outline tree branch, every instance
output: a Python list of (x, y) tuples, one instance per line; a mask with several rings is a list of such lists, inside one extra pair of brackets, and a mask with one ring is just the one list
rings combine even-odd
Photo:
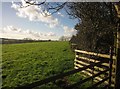
[[(24, 0), (25, 3), (29, 5), (23, 6), (21, 4), (20, 8), (24, 8), (28, 7), (32, 5), (40, 6), (45, 5), (44, 8), (43, 13), (45, 13), (45, 16), (49, 16), (57, 12), (63, 8), (66, 4), (68, 2), (65, 2), (61, 4), (55, 4), (58, 6), (51, 6), (48, 2), (48, 6), (46, 3), (46, 0), (40, 3), (36, 3), (35, 1), (33, 2)], [(46, 13), (44, 12), (46, 11), (51, 13), (49, 15)]]

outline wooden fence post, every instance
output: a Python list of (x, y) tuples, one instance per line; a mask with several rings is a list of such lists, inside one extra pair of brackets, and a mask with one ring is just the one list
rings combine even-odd
[(76, 59), (76, 54), (77, 54), (75, 50), (75, 55), (74, 64), (74, 68), (77, 69), (76, 64), (75, 66), (76, 61), (75, 63)]
[(110, 47), (110, 55), (109, 66), (110, 70), (109, 71), (109, 89), (110, 89), (111, 85), (112, 72), (112, 68), (113, 60), (113, 47)]
[(116, 49), (116, 63), (115, 76), (115, 89), (120, 89), (120, 2), (118, 2), (114, 4), (117, 14), (118, 19), (117, 26), (118, 24), (117, 29), (117, 36)]
[(117, 30), (117, 38), (116, 51), (116, 70), (115, 73), (116, 71), (115, 76), (116, 74), (115, 79), (115, 89), (120, 89), (120, 18), (119, 18)]

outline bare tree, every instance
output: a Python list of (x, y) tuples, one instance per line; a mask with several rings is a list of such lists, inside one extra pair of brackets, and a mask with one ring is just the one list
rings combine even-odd
[[(35, 5), (39, 7), (42, 7), (42, 10), (44, 14), (42, 15), (47, 16), (49, 16), (59, 11), (63, 8), (64, 8), (67, 3), (68, 2), (57, 2), (51, 3), (53, 2), (47, 2), (46, 0), (42, 2), (39, 2), (35, 0), (22, 0), (22, 2), (23, 2), (27, 5), (23, 5), (22, 3), (19, 3), (20, 7), (20, 8), (24, 8), (28, 7), (32, 5)], [(46, 13), (48, 12), (51, 14)]]

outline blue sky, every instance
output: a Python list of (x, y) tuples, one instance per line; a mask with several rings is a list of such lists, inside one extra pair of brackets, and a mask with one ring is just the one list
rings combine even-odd
[[(46, 17), (44, 15), (44, 17), (40, 15), (42, 13), (38, 12), (42, 9), (40, 9), (36, 6), (28, 7), (24, 9), (19, 9), (19, 7), (18, 3), (4, 2), (2, 2), (2, 27), (0, 24), (1, 32), (2, 36), (1, 34), (0, 36), (7, 38), (12, 38), (21, 39), (25, 38), (40, 39), (51, 39), (55, 40), (60, 39), (58, 38), (64, 35), (65, 36), (71, 36), (77, 32), (74, 29), (75, 24), (78, 22), (77, 19), (69, 19), (69, 16), (64, 12), (66, 11), (62, 10), (61, 11), (54, 14), (49, 17), (50, 16)], [(49, 13), (48, 11), (47, 13)], [(23, 4), (24, 6), (24, 3)]]

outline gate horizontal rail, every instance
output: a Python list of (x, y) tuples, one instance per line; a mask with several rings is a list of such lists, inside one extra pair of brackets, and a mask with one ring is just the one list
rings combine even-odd
[(74, 84), (69, 86), (71, 88), (73, 88), (77, 86), (78, 85), (80, 85), (92, 79), (93, 78), (97, 77), (98, 76), (107, 72), (108, 71), (110, 70), (108, 69), (105, 70), (100, 72), (92, 76), (78, 82)]
[(108, 77), (109, 75), (109, 81), (104, 82), (107, 84), (109, 84), (110, 87), (112, 82), (112, 87), (114, 87), (114, 81), (115, 79), (113, 75), (115, 73), (114, 69), (115, 71), (115, 62), (116, 56), (113, 55), (113, 51), (111, 48), (109, 56), (108, 54), (103, 54), (91, 52), (81, 50), (77, 50), (76, 48), (75, 53), (75, 58), (74, 62), (75, 61), (74, 63), (75, 67), (74, 67), (75, 69), (82, 68), (82, 67), (91, 63), (101, 62), (99, 61), (104, 62), (99, 66), (95, 66), (92, 68), (87, 69), (84, 71), (81, 72), (88, 75), (88, 76), (92, 76), (97, 73), (101, 71), (109, 68), (110, 69), (108, 73), (107, 71), (105, 75), (104, 76), (104, 77), (101, 77), (101, 76), (94, 78), (97, 79), (93, 81), (98, 82), (102, 80), (103, 80), (106, 75), (107, 74)]
[(39, 81), (26, 85), (15, 87), (15, 89), (29, 89), (27, 88), (31, 89), (35, 87), (40, 86), (47, 83), (55, 81), (58, 79), (63, 78), (63, 77), (71, 75), (86, 69), (91, 68), (96, 65), (97, 67), (97, 65), (101, 65), (102, 62), (98, 62), (98, 63), (91, 64), (87, 66), (85, 66), (81, 68), (72, 70), (61, 74), (55, 75), (51, 77), (49, 77), (45, 79)]

